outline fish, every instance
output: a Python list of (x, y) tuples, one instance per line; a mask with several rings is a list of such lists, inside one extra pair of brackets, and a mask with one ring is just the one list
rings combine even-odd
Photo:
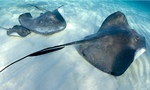
[(7, 30), (7, 35), (10, 36), (16, 36), (25, 37), (31, 33), (31, 31), (30, 30), (26, 28), (21, 25), (15, 25), (11, 28), (5, 28), (1, 26), (0, 27), (1, 28)]
[[(66, 23), (65, 19), (63, 17), (59, 12), (59, 10), (61, 6), (60, 7), (52, 11), (47, 11), (44, 13), (40, 14), (40, 16), (36, 18), (32, 18), (32, 17), (31, 13), (24, 13), (20, 15), (18, 19), (20, 23), (23, 27), (27, 28), (33, 32), (44, 35), (48, 35), (56, 33), (61, 31), (65, 29), (67, 24)], [(38, 8), (37, 5), (36, 8)]]
[(30, 54), (22, 58), (11, 63), (5, 67), (0, 71), (1, 72), (12, 65), (24, 59), (25, 58), (29, 57), (43, 55), (52, 52), (60, 50), (66, 47), (67, 46), (73, 45), (77, 45), (79, 46), (77, 51), (78, 51), (80, 55), (84, 57), (87, 62), (88, 62), (96, 68), (104, 72), (105, 73), (115, 76), (119, 76), (123, 74), (128, 68), (136, 58), (137, 58), (146, 51), (146, 41), (144, 36), (142, 36), (135, 31), (137, 30), (131, 29), (129, 25), (126, 17), (122, 12), (118, 11), (116, 12), (115, 12), (110, 15), (105, 19), (97, 33), (87, 36), (83, 39), (81, 40), (68, 43), (51, 47), (46, 48)]
[[(97, 33), (89, 36), (85, 37), (85, 41), (87, 39), (94, 39), (90, 41), (85, 43), (80, 44), (79, 49), (80, 47), (79, 52), (87, 61), (100, 70), (107, 73), (115, 76), (119, 76), (123, 74), (126, 71), (133, 61), (135, 59), (143, 53), (146, 49), (146, 42), (144, 37), (140, 35), (133, 29), (131, 29), (128, 23), (127, 19), (123, 13), (118, 11), (112, 14), (106, 18), (102, 25)], [(99, 39), (96, 39), (97, 38)]]

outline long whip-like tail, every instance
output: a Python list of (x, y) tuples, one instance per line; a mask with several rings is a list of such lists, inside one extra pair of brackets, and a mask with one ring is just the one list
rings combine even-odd
[(0, 26), (0, 28), (5, 29), (3, 30), (8, 30), (10, 29)]
[(88, 40), (79, 40), (81, 41), (77, 41), (65, 44), (55, 46), (46, 48), (38, 51), (25, 56), (24, 57), (13, 62), (6, 66), (1, 70), (0, 71), (1, 72), (5, 70), (5, 69), (18, 62), (28, 57), (35, 56), (37, 56), (45, 54), (52, 52), (57, 51), (64, 48), (66, 46), (77, 44), (86, 42)]
[[(50, 11), (45, 9), (45, 8), (37, 6), (37, 5), (32, 4), (28, 4), (26, 5), (32, 6), (39, 10), (44, 11)], [(56, 9), (54, 10), (56, 10), (64, 6), (65, 5), (62, 5), (60, 6)]]
[(32, 6), (39, 10), (44, 11), (49, 11), (44, 8), (37, 6), (33, 4), (28, 4), (26, 5)]

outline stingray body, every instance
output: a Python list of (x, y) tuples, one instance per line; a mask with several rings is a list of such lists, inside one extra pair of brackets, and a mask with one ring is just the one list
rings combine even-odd
[(103, 23), (97, 33), (86, 37), (82, 40), (64, 44), (52, 47), (49, 47), (36, 52), (30, 54), (18, 60), (17, 60), (10, 64), (0, 71), (1, 72), (7, 68), (15, 63), (20, 61), (27, 57), (34, 56), (42, 55), (48, 53), (56, 51), (62, 49), (66, 46), (72, 45), (79, 44), (79, 48), (78, 52), (92, 65), (96, 67), (98, 69), (109, 74), (116, 76), (122, 75), (128, 68), (131, 64), (135, 58), (142, 54), (145, 50), (146, 46), (146, 42), (144, 37), (138, 34), (135, 30), (131, 29), (124, 14), (123, 13), (118, 11), (108, 16)]
[(85, 41), (87, 39), (91, 39), (93, 40), (80, 44), (79, 52), (86, 60), (97, 68), (107, 73), (111, 74), (115, 76), (118, 76), (124, 73), (133, 61), (135, 59), (136, 53), (137, 55), (139, 51), (143, 51), (141, 53), (143, 52), (146, 46), (145, 39), (145, 38), (140, 35), (134, 30), (129, 27), (127, 20), (124, 14), (120, 12), (115, 12), (106, 18), (98, 32), (95, 34), (85, 37)]
[(13, 26), (13, 27), (8, 29), (3, 27), (0, 28), (2, 28), (6, 30), (7, 30), (7, 35), (12, 36), (18, 36), (25, 37), (31, 33), (32, 32), (28, 29), (20, 25), (17, 25)]
[(33, 19), (30, 13), (25, 13), (19, 16), (19, 20), (20, 24), (26, 28), (27, 28), (36, 33), (43, 34), (43, 35), (47, 35), (55, 33), (65, 29), (66, 27), (66, 22), (65, 20), (59, 12), (59, 8), (53, 11), (54, 12), (48, 11), (47, 11), (39, 16), (39, 17)]

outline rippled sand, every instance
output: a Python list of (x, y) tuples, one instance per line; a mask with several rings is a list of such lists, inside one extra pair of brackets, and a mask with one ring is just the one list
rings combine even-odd
[(2, 0), (0, 2), (1, 5), (0, 8), (1, 15), (0, 20), (0, 25), (9, 28), (16, 24), (19, 24), (18, 20), (18, 16), (23, 13), (29, 12), (35, 17), (39, 15), (42, 11), (37, 10), (36, 8), (30, 7), (26, 5), (29, 1), (45, 8), (49, 10), (53, 10), (63, 4), (66, 5), (62, 8), (65, 12), (61, 12), (67, 22), (67, 26), (65, 30), (53, 35), (48, 36), (44, 36), (33, 33), (25, 38), (15, 37), (10, 37), (6, 35), (6, 31), (0, 28), (0, 69), (1, 69), (8, 64), (26, 55), (44, 48), (47, 47), (65, 43), (82, 39), (86, 36), (97, 32), (102, 23), (107, 16), (114, 12), (119, 11), (123, 12), (126, 16), (131, 27), (146, 38), (147, 44), (147, 51), (138, 58), (137, 58), (123, 75), (116, 77), (109, 75), (97, 69), (88, 63), (84, 59), (82, 56), (80, 56), (76, 49), (76, 46), (70, 46), (56, 52), (40, 56), (27, 58), (20, 62), (15, 64), (1, 73), (0, 74), (0, 90), (149, 90), (150, 88), (150, 38), (150, 12), (146, 12), (142, 7), (142, 9), (131, 6), (128, 2), (101, 2), (98, 0), (86, 0), (88, 1), (80, 0), (74, 0), (70, 1), (62, 0), (53, 0), (49, 1), (43, 0), (44, 1), (32, 0), (28, 0), (22, 1), (16, 0), (12, 1)]

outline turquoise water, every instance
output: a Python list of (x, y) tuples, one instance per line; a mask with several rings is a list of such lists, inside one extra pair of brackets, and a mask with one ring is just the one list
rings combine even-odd
[(115, 1), (116, 2), (111, 1), (89, 0), (72, 0), (68, 1), (64, 0), (23, 0), (25, 1), (15, 0), (12, 1), (8, 0), (0, 0), (0, 10), (1, 14), (0, 21), (0, 26), (8, 28), (20, 23), (18, 21), (18, 16), (23, 13), (27, 12), (31, 13), (33, 17), (37, 17), (42, 11), (37, 10), (36, 8), (27, 6), (26, 4), (31, 3), (39, 6), (51, 11), (62, 5), (65, 5), (60, 12), (66, 20), (67, 26), (65, 30), (59, 33), (52, 35), (48, 36), (44, 36), (32, 33), (28, 36), (24, 38), (7, 36), (5, 30), (1, 29), (0, 38), (0, 70), (9, 63), (35, 51), (37, 51), (46, 47), (53, 46), (59, 44), (65, 43), (82, 39), (86, 36), (97, 32), (102, 23), (107, 16), (114, 12), (119, 11), (123, 12), (126, 16), (131, 27), (131, 28), (135, 29), (138, 33), (145, 37), (147, 42), (147, 51), (134, 61), (127, 71), (122, 75), (118, 77), (114, 77), (103, 72), (95, 68), (84, 60), (82, 56), (80, 56), (74, 46), (67, 47), (57, 52), (36, 57), (27, 58), (20, 62), (7, 69), (0, 74), (0, 90), (102, 90), (149, 90), (150, 88), (150, 45), (149, 41), (150, 35), (150, 19), (149, 2), (145, 2)]

